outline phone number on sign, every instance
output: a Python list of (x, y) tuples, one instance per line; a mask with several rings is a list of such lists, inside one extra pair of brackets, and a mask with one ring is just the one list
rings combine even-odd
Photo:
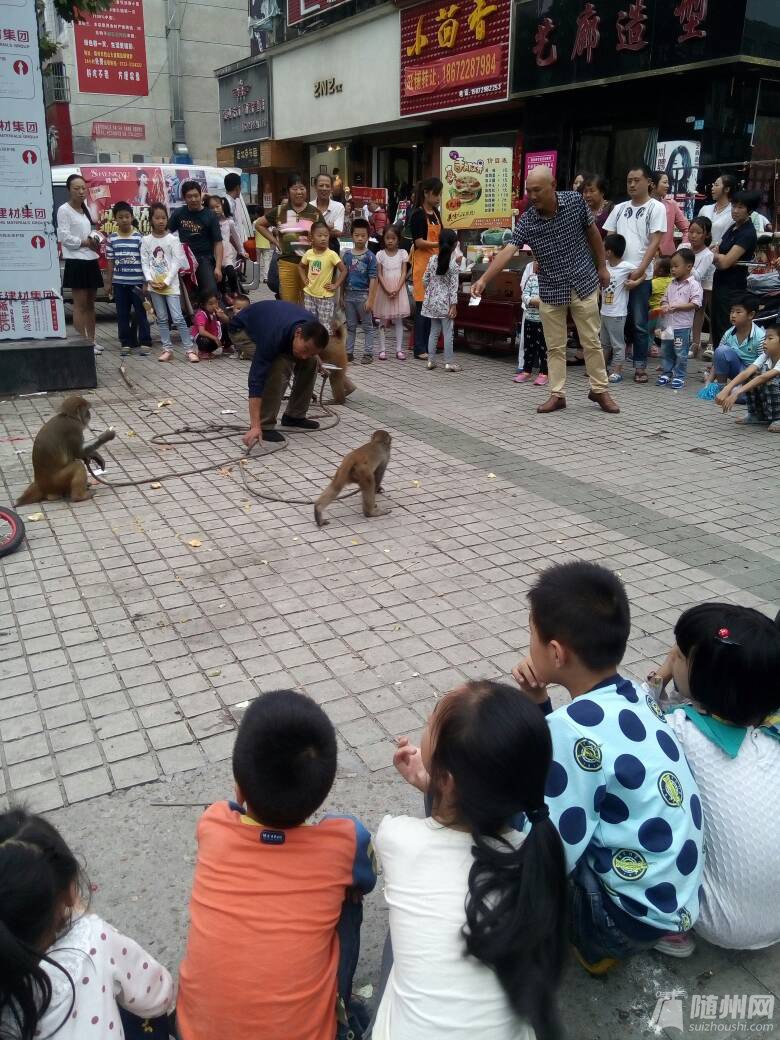
[(462, 56), (449, 57), (426, 65), (418, 65), (406, 69), (404, 77), (405, 95), (410, 96), (431, 93), (444, 89), (455, 88), (494, 79), (502, 74), (504, 46), (494, 46)]

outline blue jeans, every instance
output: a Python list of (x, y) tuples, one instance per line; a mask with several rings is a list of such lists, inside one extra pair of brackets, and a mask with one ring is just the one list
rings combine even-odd
[(179, 332), (182, 343), (186, 350), (193, 350), (193, 343), (190, 329), (182, 313), (180, 296), (175, 294), (167, 295), (151, 292), (150, 297), (156, 315), (162, 346), (167, 349), (171, 349), (170, 321), (172, 320)]
[[(138, 346), (151, 346), (151, 333), (143, 302), (143, 286), (113, 283), (113, 292), (117, 315), (119, 339), (122, 347), (131, 348)], [(135, 330), (131, 325), (131, 313), (135, 316)]]
[(662, 936), (660, 929), (657, 937), (646, 942), (633, 939), (620, 930), (611, 914), (612, 902), (595, 874), (582, 857), (569, 877), (569, 897), (568, 902), (570, 940), (586, 961), (593, 964), (605, 958), (625, 959), (634, 954), (651, 948)]
[(354, 353), (355, 341), (358, 322), (362, 325), (364, 336), (364, 356), (373, 356), (374, 336), (373, 316), (366, 309), (368, 293), (351, 293), (347, 292), (344, 297), (347, 325), (347, 351), (350, 355)]
[(720, 345), (715, 350), (713, 368), (716, 381), (725, 383), (736, 377), (748, 366), (740, 357), (734, 348), (726, 345)]
[(684, 381), (686, 377), (688, 364), (688, 353), (690, 348), (692, 329), (674, 329), (674, 340), (662, 339), (663, 363), (663, 373)]
[(648, 349), (649, 345), (648, 322), (649, 303), (652, 285), (649, 279), (629, 292), (628, 307), (633, 323), (633, 360), (635, 369), (644, 370), (647, 365)]
[(415, 357), (423, 356), (427, 354), (430, 334), (430, 319), (422, 315), (422, 302), (415, 302), (414, 325), (414, 346), (413, 350)]

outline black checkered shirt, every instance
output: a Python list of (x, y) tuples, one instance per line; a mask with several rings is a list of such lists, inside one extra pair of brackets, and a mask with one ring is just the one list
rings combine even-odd
[(594, 260), (588, 243), (587, 228), (594, 223), (593, 215), (580, 194), (572, 191), (557, 192), (558, 208), (552, 217), (544, 217), (532, 206), (523, 214), (516, 225), (512, 241), (518, 248), (529, 245), (539, 265), (539, 287), (541, 300), (548, 305), (568, 305), (573, 291), (582, 300), (597, 290), (599, 282)]

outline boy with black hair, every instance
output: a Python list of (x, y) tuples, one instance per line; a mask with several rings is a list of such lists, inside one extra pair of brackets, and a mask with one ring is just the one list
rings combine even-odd
[[(667, 933), (688, 931), (698, 916), (698, 887), (702, 866), (701, 804), (696, 784), (678, 743), (655, 700), (617, 672), (630, 632), (630, 608), (623, 584), (611, 571), (592, 563), (576, 562), (546, 569), (529, 593), (531, 641), (529, 654), (512, 672), (519, 685), (547, 714), (553, 745), (553, 761), (546, 786), (546, 801), (564, 844), (570, 876), (570, 932), (579, 960), (591, 974), (604, 974), (620, 959), (653, 947), (664, 949)], [(547, 693), (548, 683), (558, 683), (568, 690), (572, 702), (553, 711)]]
[(773, 324), (766, 328), (761, 352), (751, 364), (729, 382), (715, 398), (725, 412), (730, 412), (744, 393), (747, 406), (747, 415), (736, 419), (736, 424), (751, 425), (767, 425), (769, 432), (780, 432), (780, 324)]
[(661, 321), (665, 328), (672, 331), (673, 338), (663, 339), (662, 349), (663, 365), (662, 372), (657, 381), (658, 386), (670, 385), (673, 390), (684, 388), (692, 339), (693, 322), (697, 309), (703, 305), (703, 289), (693, 274), (695, 255), (689, 248), (680, 248), (669, 258), (672, 279), (663, 296), (660, 309)]
[(361, 217), (353, 219), (352, 228), (353, 247), (343, 253), (342, 259), (347, 271), (343, 294), (348, 333), (347, 340), (347, 354), (349, 362), (353, 361), (357, 326), (360, 322), (364, 336), (364, 350), (361, 364), (373, 363), (374, 331), (372, 312), (378, 277), (377, 262), (375, 254), (367, 248), (369, 233), (369, 222)]
[(742, 295), (734, 298), (729, 311), (730, 326), (726, 330), (715, 349), (708, 381), (723, 384), (734, 378), (755, 361), (762, 351), (766, 331), (760, 326), (755, 324), (754, 319), (758, 308), (755, 299), (749, 295)]
[(338, 1015), (345, 1022), (358, 955), (363, 896), (374, 888), (376, 877), (371, 836), (359, 821), (349, 816), (327, 816), (316, 824), (307, 824), (329, 793), (337, 771), (336, 734), (326, 714), (313, 700), (293, 691), (281, 690), (263, 694), (251, 703), (241, 723), (232, 755), (237, 801), (216, 803), (204, 812), (197, 829), (198, 850), (190, 906), (191, 922), (185, 958), (180, 968), (177, 1025), (182, 1040), (224, 1037), (233, 1040), (335, 1040)]
[(605, 363), (609, 369), (609, 382), (614, 384), (622, 381), (625, 356), (625, 327), (628, 310), (628, 291), (641, 283), (631, 278), (635, 266), (623, 259), (626, 248), (625, 236), (614, 232), (605, 236), (604, 245), (607, 267), (610, 277), (609, 283), (601, 292), (601, 325), (600, 338), (605, 357)]
[(132, 207), (126, 202), (120, 201), (113, 206), (112, 213), (118, 230), (109, 234), (106, 246), (107, 271), (106, 290), (109, 296), (113, 296), (116, 307), (121, 356), (127, 356), (131, 350), (138, 348), (141, 356), (147, 356), (151, 345), (151, 332), (144, 305), (145, 280), (141, 260), (142, 235), (135, 227)]

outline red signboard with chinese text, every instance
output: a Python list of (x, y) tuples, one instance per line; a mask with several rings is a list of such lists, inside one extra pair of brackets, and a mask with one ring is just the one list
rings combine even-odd
[(146, 128), (144, 124), (100, 121), (95, 120), (92, 125), (92, 139), (126, 139), (143, 140), (146, 136)]
[(359, 185), (353, 185), (351, 188), (351, 198), (353, 203), (353, 207), (361, 206), (371, 201), (377, 202), (380, 205), (386, 207), (388, 202), (388, 192), (386, 188), (366, 187)]
[(326, 12), (348, 1), (346, 0), (287, 0), (287, 24), (292, 25), (312, 17)]
[(148, 78), (142, 0), (115, 0), (109, 10), (92, 16), (74, 26), (76, 60), (79, 88), (82, 93), (102, 93), (132, 96), (148, 96)]
[(448, 3), (436, 0), (401, 10), (401, 115), (413, 115), (506, 100), (508, 89), (509, 44), (511, 12), (511, 0), (460, 0)]

